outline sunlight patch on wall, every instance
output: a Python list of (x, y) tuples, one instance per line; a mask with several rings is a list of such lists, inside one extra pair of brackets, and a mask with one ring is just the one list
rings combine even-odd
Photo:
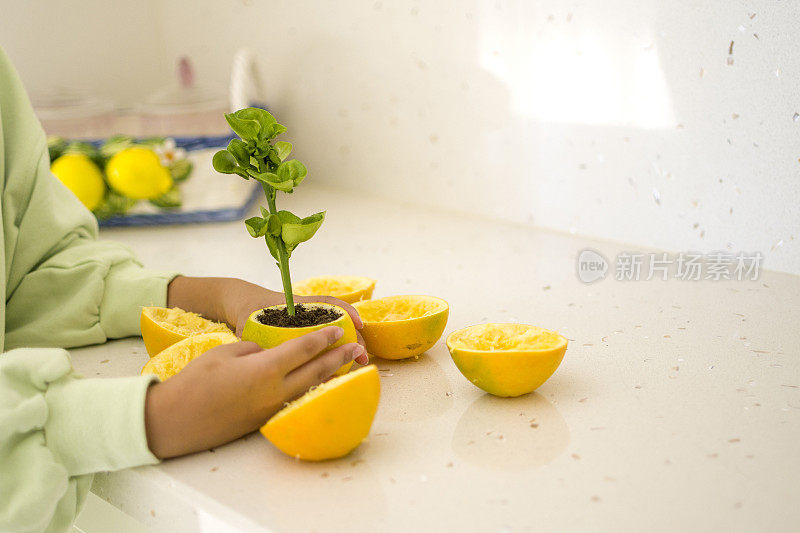
[(483, 33), (479, 59), (480, 65), (506, 84), (511, 97), (511, 111), (519, 115), (549, 122), (627, 126), (648, 129), (673, 127), (676, 122), (668, 88), (655, 45), (645, 43), (638, 47), (623, 46), (599, 35), (538, 34), (504, 29), (504, 34), (495, 34), (490, 27)]

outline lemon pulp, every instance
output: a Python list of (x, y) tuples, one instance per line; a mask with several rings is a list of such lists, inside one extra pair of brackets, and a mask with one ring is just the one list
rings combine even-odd
[(193, 335), (215, 332), (233, 334), (225, 324), (214, 322), (204, 318), (198, 314), (185, 311), (179, 308), (145, 307), (142, 311), (140, 321), (141, 334), (148, 354), (152, 357), (171, 345)]
[(205, 333), (218, 332), (224, 332), (231, 333), (230, 329), (224, 324), (209, 320), (196, 313), (185, 311), (177, 307), (175, 308), (146, 308), (151, 310), (149, 315), (152, 320), (162, 327), (178, 334), (188, 336)]
[(182, 370), (189, 362), (211, 349), (222, 344), (238, 342), (238, 338), (230, 332), (218, 332), (197, 335), (184, 339), (168, 347), (150, 359), (141, 370), (142, 375), (155, 374), (163, 381), (173, 376)]
[(389, 322), (420, 318), (428, 316), (447, 308), (446, 302), (438, 298), (425, 296), (392, 296), (360, 303), (357, 307), (360, 316), (364, 322)]
[(451, 346), (456, 349), (462, 349), (486, 351), (532, 351), (552, 348), (562, 344), (563, 338), (559, 334), (539, 327), (520, 324), (482, 324), (456, 331), (448, 340)]
[(301, 296), (326, 295), (336, 297), (348, 303), (353, 303), (357, 301), (370, 299), (375, 285), (375, 280), (369, 278), (356, 276), (321, 276), (307, 279), (293, 284), (293, 292)]

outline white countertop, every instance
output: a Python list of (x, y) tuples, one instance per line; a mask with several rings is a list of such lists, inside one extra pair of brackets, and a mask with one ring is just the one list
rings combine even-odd
[[(376, 360), (382, 379), (381, 403), (368, 440), (347, 458), (323, 463), (303, 463), (283, 455), (257, 433), (221, 448), (153, 466), (97, 476), (93, 491), (134, 517), (160, 530), (392, 531), (397, 530), (563, 531), (786, 530), (800, 522), (798, 499), (800, 420), (800, 277), (764, 271), (758, 281), (617, 281), (612, 278), (587, 286), (577, 279), (574, 262), (580, 250), (591, 246), (613, 259), (620, 250), (647, 250), (450, 213), (418, 209), (305, 185), (283, 205), (302, 215), (328, 208), (328, 216), (318, 236), (298, 248), (291, 261), (295, 279), (324, 274), (366, 275), (378, 280), (374, 297), (396, 294), (432, 294), (446, 299), (452, 308), (446, 332), (484, 321), (520, 321), (559, 331), (571, 341), (561, 368), (535, 393), (515, 399), (495, 398), (474, 387), (455, 369), (443, 340), (417, 360), (394, 362)], [(262, 241), (250, 238), (241, 222), (212, 225), (103, 231), (102, 236), (129, 244), (149, 267), (195, 275), (234, 275), (274, 288), (280, 287), (278, 272)], [(76, 369), (88, 376), (136, 375), (148, 358), (139, 338), (73, 351)]]

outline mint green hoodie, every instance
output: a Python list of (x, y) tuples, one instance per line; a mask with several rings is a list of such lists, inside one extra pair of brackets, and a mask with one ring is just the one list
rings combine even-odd
[(0, 308), (4, 329), (0, 331), (0, 392), (0, 532), (67, 531), (80, 510), (94, 473), (158, 462), (147, 447), (144, 424), (145, 393), (153, 378), (83, 379), (74, 372), (66, 348), (101, 343), (108, 339), (139, 335), (138, 320), (142, 305), (165, 305), (169, 276), (143, 270), (129, 249), (115, 243), (97, 241), (98, 228), (93, 216), (50, 172), (46, 140), (17, 75), (4, 52), (0, 48), (0, 176), (2, 184), (0, 264), (4, 270), (5, 303)]

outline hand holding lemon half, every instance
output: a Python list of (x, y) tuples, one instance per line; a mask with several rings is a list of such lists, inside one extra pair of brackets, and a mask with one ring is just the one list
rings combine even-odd
[[(380, 400), (380, 381), (377, 369), (373, 364), (349, 373), (350, 361), (336, 372), (336, 377), (308, 391), (272, 416), (260, 429), (263, 436), (284, 453), (301, 460), (317, 461), (342, 457), (357, 447), (369, 433)], [(529, 393), (543, 384), (559, 367), (569, 342), (557, 333), (530, 325), (490, 323), (471, 326), (452, 332), (445, 342), (459, 371), (474, 385), (495, 396), (512, 397)], [(370, 354), (387, 359), (402, 359), (423, 354), (438, 342), (447, 323), (450, 306), (440, 298), (416, 295), (394, 296), (369, 300), (375, 280), (350, 277), (330, 282), (329, 278), (313, 278), (302, 283), (311, 293), (359, 294), (353, 301), (364, 325), (362, 332)], [(179, 309), (149, 307), (142, 310), (141, 323), (143, 340), (151, 359), (142, 370), (143, 374), (155, 374), (163, 381), (172, 378), (191, 362), (213, 348), (240, 340), (224, 325)], [(329, 326), (337, 326), (343, 329), (342, 336), (323, 350), (321, 354), (348, 343), (356, 342), (356, 330), (350, 317), (344, 309), (325, 303), (303, 303), (310, 308), (319, 307), (331, 310), (339, 315), (333, 322), (307, 327), (278, 327), (263, 324), (257, 315), (272, 308), (258, 309), (247, 319), (242, 337), (268, 350)]]
[[(327, 349), (332, 349), (345, 344), (357, 342), (356, 330), (352, 320), (347, 312), (342, 308), (332, 304), (322, 303), (307, 303), (303, 305), (308, 308), (316, 307), (333, 310), (340, 315), (335, 321), (304, 327), (278, 327), (264, 324), (257, 318), (264, 310), (260, 309), (253, 312), (246, 322), (242, 334), (242, 340), (254, 342), (264, 349), (274, 348), (284, 342), (330, 326), (336, 326), (343, 329), (344, 335), (334, 344)], [(348, 372), (352, 365), (351, 361), (336, 371), (336, 375), (342, 375)], [(286, 304), (282, 304), (265, 309), (284, 309)]]
[[(337, 374), (345, 374), (313, 388), (271, 417), (261, 429), (262, 434), (284, 453), (300, 459), (316, 461), (341, 457), (356, 448), (368, 434), (379, 402), (380, 387), (377, 369), (371, 365), (346, 374), (353, 362), (349, 362), (338, 370)], [(237, 343), (239, 339), (223, 324), (212, 322), (196, 314), (177, 309), (149, 307), (143, 309), (141, 319), (143, 340), (152, 356), (142, 370), (142, 374), (155, 374), (162, 381), (171, 380), (193, 361), (211, 350), (225, 344)], [(335, 322), (309, 328), (277, 328), (266, 326), (257, 321), (256, 317), (262, 310), (254, 312), (245, 329), (245, 337), (252, 337), (261, 347), (274, 348), (286, 342), (299, 342), (297, 338), (331, 325), (340, 327), (343, 335), (320, 352), (315, 351), (316, 358), (341, 346), (356, 341), (355, 329), (349, 315), (342, 309), (330, 304), (303, 304), (331, 307), (341, 311), (341, 316)], [(277, 353), (273, 357), (287, 357)], [(298, 346), (293, 355), (302, 349)]]

